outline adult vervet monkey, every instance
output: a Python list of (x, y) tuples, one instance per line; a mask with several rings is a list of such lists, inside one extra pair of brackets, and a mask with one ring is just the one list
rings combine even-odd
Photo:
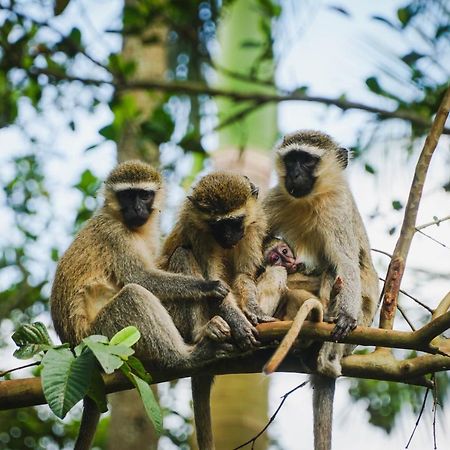
[[(261, 205), (258, 200), (258, 190), (246, 176), (225, 172), (214, 172), (202, 178), (194, 187), (191, 194), (183, 204), (178, 221), (164, 243), (161, 262), (164, 269), (191, 274), (203, 279), (219, 279), (229, 287), (230, 292), (220, 305), (214, 306), (208, 310), (198, 307), (196, 312), (191, 309), (192, 317), (190, 322), (183, 313), (177, 320), (178, 310), (173, 311), (168, 307), (175, 322), (188, 342), (196, 342), (198, 333), (199, 316), (205, 324), (211, 315), (218, 314), (228, 323), (229, 329), (224, 327), (218, 339), (226, 339), (230, 336), (241, 349), (248, 349), (256, 345), (257, 332), (253, 326), (260, 322), (274, 320), (260, 309), (258, 302), (256, 282), (257, 272), (263, 260), (262, 244), (266, 231), (266, 221)], [(201, 450), (210, 450), (214, 448), (209, 407), (212, 376), (196, 376), (192, 378), (195, 421), (196, 419), (198, 445)]]
[[(320, 268), (328, 278), (328, 282), (322, 284), (319, 297), (323, 300), (328, 298), (334, 282), (338, 277), (342, 282), (341, 289), (328, 305), (326, 311), (328, 317), (334, 317), (336, 323), (332, 336), (336, 342), (343, 338), (357, 325), (371, 325), (379, 297), (378, 278), (371, 259), (369, 242), (363, 223), (344, 175), (348, 160), (348, 151), (338, 146), (330, 136), (317, 131), (298, 131), (286, 136), (276, 150), (276, 169), (279, 181), (277, 186), (270, 190), (264, 202), (269, 224), (270, 233), (282, 236), (297, 255), (304, 261), (311, 261), (311, 266)], [(317, 369), (320, 374), (312, 377), (314, 391), (313, 395), (315, 450), (327, 450), (331, 449), (332, 407), (335, 385), (335, 378), (341, 375), (341, 359), (344, 354), (345, 345), (326, 342), (318, 354)]]
[[(160, 173), (151, 166), (139, 161), (128, 161), (117, 166), (110, 174), (105, 183), (105, 203), (82, 229), (58, 263), (51, 294), (51, 315), (57, 332), (62, 341), (75, 345), (89, 334), (101, 334), (111, 337), (125, 326), (134, 325), (141, 331), (141, 338), (136, 345), (136, 354), (158, 367), (169, 368), (173, 367), (192, 369), (222, 354), (223, 350), (210, 340), (200, 336), (194, 344), (186, 344), (161, 301), (191, 304), (207, 302), (220, 303), (229, 292), (225, 285), (216, 279), (203, 280), (185, 275), (166, 272), (155, 266), (160, 242), (159, 216), (163, 194), (163, 185)], [(83, 416), (83, 424), (75, 449), (85, 449), (90, 447), (100, 413), (93, 402), (88, 401)], [(211, 331), (205, 323), (205, 334)], [(210, 325), (215, 328), (214, 320)]]

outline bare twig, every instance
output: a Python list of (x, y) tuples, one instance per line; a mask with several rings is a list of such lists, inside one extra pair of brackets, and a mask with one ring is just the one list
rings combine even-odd
[(430, 161), (442, 132), (449, 113), (450, 105), (450, 86), (446, 91), (440, 106), (434, 120), (417, 163), (415, 172), (411, 187), (399, 238), (396, 245), (386, 278), (384, 289), (383, 303), (380, 315), (380, 327), (386, 329), (392, 329), (395, 315), (401, 281), (404, 273), (405, 265), (415, 230), (417, 214)]
[[(402, 289), (400, 289), (399, 292), (411, 299), (419, 305), (421, 306), (428, 311), (428, 312), (433, 313), (433, 309), (428, 306), (424, 303), (419, 300), (410, 294), (406, 291)], [(383, 279), (385, 278), (379, 277), (379, 281), (380, 280), (384, 282), (387, 280)]]
[(398, 304), (397, 307), (399, 311), (412, 330), (415, 331), (416, 329), (410, 320), (407, 316), (405, 312), (402, 307)]
[(431, 240), (443, 247), (449, 249), (449, 247), (445, 244), (431, 236), (420, 230), (417, 230), (419, 233)]
[(417, 231), (421, 230), (430, 226), (437, 225), (437, 226), (441, 223), (445, 221), (450, 220), (450, 215), (440, 219), (438, 218), (431, 222), (418, 226), (415, 227), (416, 231)]
[(436, 414), (438, 403), (438, 387), (435, 375), (434, 373), (432, 376), (433, 383), (434, 385), (432, 390), (433, 396), (433, 421), (432, 425), (433, 433), (433, 438), (434, 448), (435, 450), (437, 449), (436, 428)]
[(428, 395), (430, 389), (426, 389), (426, 393), (425, 393), (421, 409), (419, 413), (419, 415), (417, 419), (413, 430), (407, 444), (405, 448), (407, 449), (409, 446), (411, 442), (419, 423), (423, 414), (423, 413)]
[(288, 392), (281, 397), (282, 400), (274, 413), (270, 418), (268, 422), (260, 432), (252, 438), (247, 441), (239, 446), (232, 450), (238, 450), (252, 443), (252, 450), (256, 441), (268, 428), (275, 419), (280, 410), (287, 399), (290, 395), (299, 389), (305, 386), (310, 381), (305, 381)]
[(26, 368), (27, 368), (40, 365), (41, 361), (37, 361), (26, 365), (21, 366), (11, 369), (4, 371), (0, 371), (0, 377), (3, 377), (10, 373)]
[(392, 254), (389, 253), (385, 251), (378, 249), (373, 248), (371, 249), (374, 253), (375, 252), (388, 256), (390, 258), (392, 258)]
[(449, 310), (450, 306), (450, 292), (448, 292), (440, 302), (436, 309), (434, 311), (432, 315), (432, 319), (434, 319), (439, 316), (445, 313)]

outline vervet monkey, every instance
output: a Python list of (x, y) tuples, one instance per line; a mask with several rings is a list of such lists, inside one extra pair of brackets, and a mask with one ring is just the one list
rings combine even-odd
[[(322, 300), (327, 298), (335, 279), (340, 278), (342, 287), (326, 308), (327, 315), (335, 318), (335, 326), (332, 336), (336, 342), (342, 339), (357, 325), (371, 325), (379, 297), (378, 278), (372, 263), (368, 238), (361, 218), (343, 172), (348, 162), (348, 151), (338, 146), (330, 136), (317, 131), (299, 131), (286, 136), (276, 150), (276, 168), (279, 180), (278, 185), (271, 189), (264, 202), (270, 232), (283, 237), (297, 254), (325, 273), (324, 293), (319, 295)], [(318, 376), (313, 376), (314, 393), (313, 397), (315, 450), (330, 450), (331, 444), (332, 406), (336, 377), (341, 375), (341, 359), (344, 353), (344, 345), (325, 342), (319, 353), (317, 363)]]
[[(219, 171), (206, 175), (195, 186), (183, 205), (177, 222), (163, 245), (161, 264), (164, 269), (193, 274), (203, 279), (219, 279), (229, 287), (230, 291), (221, 304), (214, 305), (208, 309), (197, 309), (195, 318), (188, 322), (182, 316), (177, 320), (177, 311), (170, 311), (186, 340), (194, 342), (198, 339), (194, 325), (199, 323), (197, 317), (203, 317), (204, 324), (214, 313), (219, 315), (229, 324), (229, 330), (224, 329), (218, 338), (226, 340), (229, 333), (238, 346), (243, 349), (248, 349), (257, 344), (257, 333), (254, 327), (258, 322), (270, 321), (275, 319), (263, 313), (258, 304), (256, 281), (256, 273), (262, 262), (262, 244), (266, 231), (266, 220), (261, 206), (257, 199), (259, 191), (246, 176)], [(211, 381), (211, 376), (192, 377), (194, 408), (198, 445), (201, 450), (212, 450), (214, 446), (209, 409)]]
[[(209, 340), (199, 338), (195, 344), (186, 344), (161, 301), (191, 304), (206, 301), (220, 303), (230, 290), (221, 282), (211, 277), (207, 280), (166, 272), (155, 267), (160, 242), (159, 217), (163, 194), (163, 185), (160, 173), (151, 166), (139, 161), (128, 161), (117, 166), (106, 179), (104, 192), (105, 198), (104, 204), (82, 229), (58, 263), (51, 294), (51, 315), (57, 332), (62, 341), (75, 345), (89, 334), (103, 334), (110, 338), (125, 326), (133, 325), (141, 331), (141, 338), (136, 345), (136, 354), (156, 366), (167, 368), (173, 367), (190, 369), (215, 358), (221, 350)], [(100, 413), (91, 400), (91, 407), (84, 410), (92, 419), (82, 419), (90, 423), (81, 430), (75, 449), (85, 449), (90, 447)]]

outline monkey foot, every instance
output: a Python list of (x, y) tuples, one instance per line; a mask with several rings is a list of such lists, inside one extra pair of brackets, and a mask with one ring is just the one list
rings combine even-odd
[(205, 330), (205, 335), (209, 338), (214, 341), (221, 342), (231, 339), (231, 331), (230, 327), (226, 321), (221, 317), (216, 315), (211, 319), (209, 321), (206, 325)]
[(357, 325), (357, 321), (352, 317), (344, 313), (340, 313), (337, 317), (334, 322), (336, 323), (335, 327), (332, 332), (331, 336), (334, 342), (340, 341), (348, 335), (351, 331), (355, 329)]

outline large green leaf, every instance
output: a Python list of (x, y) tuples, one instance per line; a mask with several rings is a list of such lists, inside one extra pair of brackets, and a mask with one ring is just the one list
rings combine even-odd
[(140, 339), (141, 335), (139, 331), (135, 326), (129, 326), (124, 328), (113, 336), (110, 341), (110, 345), (123, 345), (127, 347), (131, 347)]
[(155, 398), (152, 390), (149, 384), (134, 374), (131, 374), (135, 385), (143, 402), (145, 410), (148, 416), (152, 422), (154, 426), (157, 433), (161, 434), (163, 429), (162, 422), (163, 419), (161, 410)]
[(109, 374), (114, 372), (116, 369), (120, 368), (125, 360), (134, 353), (134, 350), (124, 345), (112, 345), (99, 342), (92, 337), (88, 337), (82, 340), (86, 345), (94, 354), (104, 371)]
[(68, 411), (79, 401), (85, 396), (88, 390), (91, 380), (92, 373), (95, 368), (95, 359), (91, 351), (85, 351), (76, 359), (70, 349), (64, 348), (50, 349), (44, 357), (42, 362), (43, 368), (41, 376), (43, 389), (45, 397), (53, 413), (60, 418), (64, 418)]

